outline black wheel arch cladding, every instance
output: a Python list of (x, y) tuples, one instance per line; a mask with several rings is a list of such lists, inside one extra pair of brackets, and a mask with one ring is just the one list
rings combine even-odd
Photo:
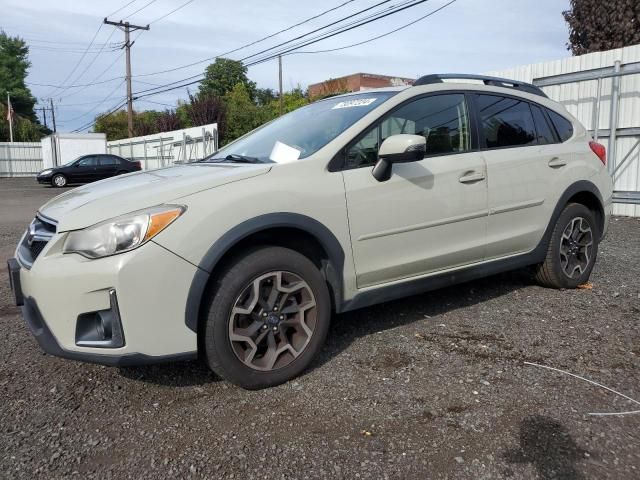
[(337, 310), (342, 304), (343, 297), (342, 278), (345, 255), (340, 243), (332, 232), (320, 222), (310, 217), (301, 214), (285, 212), (278, 212), (263, 215), (247, 220), (230, 229), (211, 246), (198, 265), (198, 269), (193, 279), (189, 290), (185, 312), (185, 323), (189, 329), (197, 333), (200, 316), (202, 299), (211, 276), (220, 262), (233, 247), (243, 240), (254, 234), (274, 228), (293, 228), (313, 236), (328, 255), (328, 262), (322, 265), (321, 272), (330, 286)]

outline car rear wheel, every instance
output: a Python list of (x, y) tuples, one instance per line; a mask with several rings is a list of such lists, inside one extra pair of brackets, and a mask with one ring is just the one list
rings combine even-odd
[(67, 184), (67, 178), (62, 174), (57, 174), (52, 177), (51, 183), (52, 181), (52, 186), (57, 187), (65, 187)]
[(328, 330), (331, 314), (331, 305), (327, 285), (318, 268), (306, 257), (292, 250), (279, 247), (264, 247), (249, 253), (234, 263), (215, 281), (208, 298), (208, 312), (203, 334), (207, 362), (212, 370), (225, 379), (246, 389), (256, 389), (278, 385), (295, 377), (307, 368), (324, 344)]
[(554, 228), (548, 247), (547, 255), (544, 262), (537, 266), (536, 279), (541, 285), (554, 288), (574, 288), (587, 282), (595, 263), (598, 249), (599, 229), (593, 212), (583, 205), (574, 203), (566, 206), (559, 217)]

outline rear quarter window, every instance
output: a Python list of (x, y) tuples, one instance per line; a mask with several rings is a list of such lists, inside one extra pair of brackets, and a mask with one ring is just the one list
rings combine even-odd
[(562, 143), (573, 137), (573, 126), (571, 122), (564, 117), (557, 113), (551, 110), (547, 109), (547, 112)]

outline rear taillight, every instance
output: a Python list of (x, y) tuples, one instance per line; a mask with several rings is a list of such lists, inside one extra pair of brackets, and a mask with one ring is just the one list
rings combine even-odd
[(137, 167), (141, 169), (142, 167), (141, 162), (139, 161), (135, 161), (137, 162), (134, 162)]
[(589, 141), (589, 145), (591, 149), (606, 167), (607, 160), (606, 157), (606, 147), (599, 143), (594, 141)]

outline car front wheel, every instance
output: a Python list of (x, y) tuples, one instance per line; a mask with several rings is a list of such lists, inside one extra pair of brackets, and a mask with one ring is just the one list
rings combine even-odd
[(62, 174), (57, 174), (52, 177), (52, 186), (57, 187), (65, 187), (67, 184), (67, 178)]
[(575, 203), (567, 205), (558, 218), (549, 243), (546, 257), (543, 263), (537, 266), (536, 279), (541, 285), (554, 288), (574, 288), (588, 281), (595, 263), (598, 249), (599, 229), (593, 212), (584, 205)]
[(212, 286), (208, 299), (208, 312), (204, 332), (204, 343), (207, 361), (211, 369), (222, 377), (244, 388), (255, 389), (278, 385), (295, 377), (307, 368), (324, 344), (328, 330), (331, 314), (331, 304), (327, 284), (315, 264), (298, 252), (280, 247), (264, 247), (249, 253), (235, 262), (220, 275)]

